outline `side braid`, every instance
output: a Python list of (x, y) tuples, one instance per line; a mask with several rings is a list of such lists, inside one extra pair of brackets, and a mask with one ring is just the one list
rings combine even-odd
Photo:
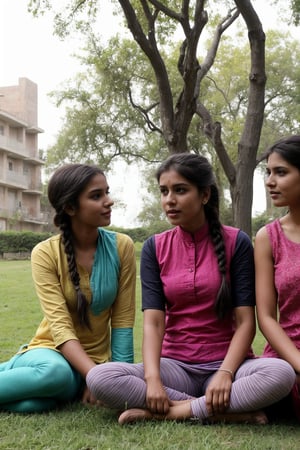
[(80, 287), (80, 278), (77, 267), (73, 242), (73, 236), (70, 216), (67, 211), (69, 207), (75, 210), (79, 207), (78, 200), (80, 195), (84, 190), (92, 178), (96, 175), (104, 175), (103, 171), (95, 165), (75, 163), (76, 164), (67, 164), (60, 167), (54, 172), (50, 179), (48, 186), (48, 198), (55, 211), (54, 223), (60, 230), (65, 251), (68, 263), (69, 275), (75, 289), (77, 298), (77, 309), (81, 325), (90, 328), (90, 324), (88, 314), (88, 302)]
[(219, 319), (223, 319), (232, 309), (232, 303), (230, 287), (226, 277), (226, 272), (227, 266), (225, 246), (224, 238), (221, 224), (219, 220), (218, 205), (218, 193), (216, 188), (213, 184), (211, 187), (211, 196), (209, 201), (205, 206), (205, 211), (207, 219), (209, 223), (209, 230), (213, 244), (218, 263), (220, 273), (222, 278), (221, 285), (216, 298), (215, 305), (216, 313)]
[(61, 223), (60, 228), (62, 235), (62, 240), (67, 258), (70, 277), (76, 291), (77, 299), (77, 309), (81, 325), (90, 328), (90, 324), (87, 312), (88, 310), (88, 304), (87, 300), (80, 287), (80, 277), (78, 272), (75, 258), (74, 249), (72, 242), (72, 235), (68, 223), (68, 221), (64, 221), (64, 223)]
[(197, 187), (199, 193), (203, 193), (205, 189), (210, 188), (210, 196), (208, 202), (204, 206), (205, 215), (209, 224), (210, 235), (214, 246), (215, 253), (217, 258), (219, 269), (222, 279), (221, 284), (215, 302), (215, 310), (218, 318), (223, 319), (232, 310), (232, 304), (230, 286), (226, 278), (227, 263), (224, 238), (221, 224), (219, 218), (219, 195), (211, 165), (205, 157), (199, 154), (194, 154), (185, 152), (172, 155), (163, 162), (156, 172), (156, 176), (158, 183), (163, 172), (174, 170), (184, 178)]

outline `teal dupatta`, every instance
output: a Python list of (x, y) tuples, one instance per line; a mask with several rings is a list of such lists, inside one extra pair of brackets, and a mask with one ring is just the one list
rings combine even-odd
[(98, 230), (99, 234), (97, 247), (94, 260), (90, 282), (92, 293), (92, 302), (90, 307), (94, 315), (99, 315), (104, 310), (110, 307), (113, 303), (116, 297), (118, 289), (118, 282), (120, 266), (120, 262), (117, 249), (116, 234), (117, 233), (100, 228)]

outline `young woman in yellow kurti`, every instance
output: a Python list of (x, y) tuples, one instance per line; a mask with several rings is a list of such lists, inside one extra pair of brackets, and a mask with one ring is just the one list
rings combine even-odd
[(63, 403), (81, 398), (84, 403), (96, 403), (85, 385), (85, 378), (89, 370), (97, 364), (111, 360), (133, 362), (133, 329), (135, 313), (135, 293), (136, 271), (134, 246), (132, 240), (124, 234), (112, 232), (102, 228), (110, 224), (111, 210), (113, 203), (109, 195), (109, 188), (104, 173), (96, 166), (77, 164), (71, 164), (59, 168), (51, 177), (48, 188), (48, 198), (55, 210), (54, 224), (60, 228), (60, 233), (40, 243), (33, 249), (31, 257), (33, 278), (44, 316), (36, 334), (28, 345), (24, 345), (18, 353), (8, 361), (0, 364), (0, 410), (20, 412), (41, 412), (54, 408)]

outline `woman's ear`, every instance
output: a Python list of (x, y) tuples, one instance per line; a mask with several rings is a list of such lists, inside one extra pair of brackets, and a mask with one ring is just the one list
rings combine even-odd
[(70, 205), (66, 205), (68, 206), (65, 206), (64, 210), (66, 214), (68, 214), (70, 216), (74, 216), (75, 212), (75, 207)]
[(207, 204), (210, 198), (211, 192), (211, 191), (210, 187), (205, 188), (202, 192), (202, 203), (203, 205)]

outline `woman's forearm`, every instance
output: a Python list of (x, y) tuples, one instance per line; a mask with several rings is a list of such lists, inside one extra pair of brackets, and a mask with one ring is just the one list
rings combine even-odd
[(60, 346), (59, 349), (63, 355), (67, 360), (82, 376), (84, 380), (89, 370), (96, 365), (93, 361), (87, 354), (82, 347), (79, 341), (75, 340), (69, 340)]
[(145, 376), (145, 380), (156, 379), (160, 379), (160, 362), (161, 350), (164, 333), (164, 313), (160, 311), (154, 311), (148, 310), (144, 312), (143, 342), (143, 359)]
[(240, 307), (236, 309), (236, 330), (233, 336), (226, 355), (222, 364), (220, 368), (231, 370), (234, 374), (238, 368), (246, 358), (249, 351), (255, 335), (255, 330), (254, 311), (252, 307)]
[(293, 367), (297, 373), (300, 373), (300, 353), (293, 342), (287, 335), (278, 322), (274, 318), (270, 317), (263, 317), (260, 321), (260, 328), (262, 332), (273, 349), (277, 352), (280, 357), (290, 363)]

